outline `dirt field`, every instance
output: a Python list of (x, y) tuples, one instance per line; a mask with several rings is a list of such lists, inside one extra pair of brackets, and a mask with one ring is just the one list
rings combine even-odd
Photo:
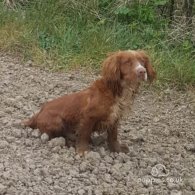
[(92, 151), (87, 154), (85, 158), (81, 158), (75, 154), (74, 148), (67, 148), (64, 146), (65, 140), (60, 138), (49, 141), (36, 130), (24, 129), (19, 125), (21, 120), (25, 119), (38, 110), (40, 105), (45, 101), (63, 94), (79, 90), (87, 86), (95, 77), (80, 72), (66, 73), (53, 73), (46, 70), (42, 70), (32, 67), (30, 62), (24, 65), (20, 64), (17, 60), (5, 55), (0, 54), (0, 170), (0, 195), (4, 194), (15, 195), (53, 194), (62, 195), (76, 194), (81, 195), (112, 195), (135, 195), (169, 195), (195, 195), (195, 111), (194, 102), (195, 98), (193, 92), (178, 92), (174, 90), (155, 91), (151, 89), (142, 89), (136, 100), (131, 113), (128, 118), (121, 123), (120, 132), (120, 138), (121, 142), (127, 143), (131, 152), (127, 154), (121, 154), (110, 153), (104, 141), (105, 137), (94, 135), (93, 142)]

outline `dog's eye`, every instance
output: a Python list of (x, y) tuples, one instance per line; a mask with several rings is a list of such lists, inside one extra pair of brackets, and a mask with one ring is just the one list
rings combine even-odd
[(125, 64), (131, 64), (131, 61), (130, 60), (126, 60), (122, 63)]
[(145, 67), (145, 60), (141, 59), (139, 61), (141, 65)]
[(139, 63), (144, 67), (145, 67), (145, 63), (143, 62)]

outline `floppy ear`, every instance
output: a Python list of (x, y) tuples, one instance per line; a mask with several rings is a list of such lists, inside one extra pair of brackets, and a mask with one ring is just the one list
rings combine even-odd
[(146, 69), (149, 80), (151, 82), (156, 79), (156, 73), (151, 64), (149, 56), (144, 52), (144, 51), (140, 50), (138, 51), (142, 58), (144, 62), (144, 65)]
[(119, 58), (116, 53), (114, 53), (110, 55), (109, 56), (103, 63), (102, 75), (104, 80), (105, 80), (108, 86), (113, 92), (115, 94), (121, 93), (120, 92), (120, 87), (121, 89), (120, 80), (121, 75), (120, 72), (120, 62)]
[(102, 76), (107, 80), (117, 82), (115, 81), (120, 81), (120, 75), (119, 60), (118, 60), (116, 55), (114, 54), (110, 55), (103, 63), (103, 65)]

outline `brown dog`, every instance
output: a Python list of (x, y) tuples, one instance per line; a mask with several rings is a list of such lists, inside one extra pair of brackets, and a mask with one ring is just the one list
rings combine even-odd
[(111, 151), (116, 152), (124, 152), (128, 150), (128, 147), (119, 143), (117, 136), (118, 132), (117, 126), (126, 108), (130, 105), (139, 86), (141, 81), (146, 81), (148, 78), (151, 82), (156, 76), (156, 74), (152, 67), (148, 56), (142, 51), (134, 51), (130, 50), (128, 51), (121, 51), (110, 54), (103, 63), (102, 77), (94, 82), (90, 87), (79, 92), (63, 96), (53, 100), (44, 104), (40, 111), (27, 121), (26, 120), (25, 125), (34, 128), (38, 128), (42, 133), (44, 132), (48, 134), (50, 138), (62, 136), (68, 139), (72, 134), (76, 135), (76, 151), (82, 156), (88, 149), (91, 135), (94, 131), (101, 132), (106, 131), (108, 136), (107, 137), (108, 145)]

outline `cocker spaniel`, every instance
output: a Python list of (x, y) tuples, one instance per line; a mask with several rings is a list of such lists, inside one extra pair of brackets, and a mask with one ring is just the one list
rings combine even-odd
[(50, 138), (61, 136), (65, 137), (67, 140), (75, 135), (75, 146), (78, 154), (83, 155), (85, 151), (89, 151), (89, 143), (93, 132), (107, 132), (107, 140), (110, 151), (115, 152), (128, 152), (128, 147), (118, 141), (118, 126), (119, 122), (126, 110), (129, 110), (140, 83), (147, 80), (152, 81), (156, 78), (156, 74), (150, 62), (149, 58), (144, 51), (138, 50), (137, 51), (131, 50), (121, 51), (112, 53), (107, 57), (103, 63), (102, 74), (100, 78), (92, 83), (88, 88), (81, 91), (63, 96), (48, 102), (43, 105), (40, 111), (31, 118), (23, 123), (33, 129), (38, 128), (43, 133), (47, 133)]

